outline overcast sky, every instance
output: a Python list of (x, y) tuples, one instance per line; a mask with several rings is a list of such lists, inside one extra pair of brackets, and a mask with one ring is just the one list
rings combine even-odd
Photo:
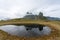
[(0, 0), (0, 19), (7, 18), (12, 18), (23, 17), (26, 13), (28, 11), (33, 13), (34, 14), (38, 14), (41, 10), (44, 14), (44, 16), (58, 17), (60, 18), (60, 0)]

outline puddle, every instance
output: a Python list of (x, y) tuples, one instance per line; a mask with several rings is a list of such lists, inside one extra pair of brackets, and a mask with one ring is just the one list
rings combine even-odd
[(43, 30), (41, 31), (40, 32), (38, 28), (34, 28), (31, 30), (27, 31), (25, 27), (26, 26), (20, 26), (10, 25), (6, 25), (4, 26), (0, 26), (0, 30), (2, 30), (9, 33), (9, 34), (13, 35), (22, 36), (28, 37), (35, 36), (33, 37), (37, 36), (48, 35), (51, 33), (51, 29), (47, 26), (43, 27)]

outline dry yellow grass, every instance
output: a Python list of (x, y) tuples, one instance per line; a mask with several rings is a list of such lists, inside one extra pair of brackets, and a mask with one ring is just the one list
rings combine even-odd
[(27, 24), (34, 24), (45, 25), (55, 29), (60, 30), (60, 22), (58, 21), (54, 21), (42, 20), (27, 20), (23, 19), (25, 20), (21, 19), (19, 20), (12, 20), (4, 21), (0, 21), (0, 25), (12, 25), (17, 24), (21, 25), (24, 24), (22, 25)]
[(40, 20), (28, 20), (30, 21), (26, 20), (12, 20), (8, 21), (0, 21), (0, 25), (15, 24), (31, 24), (29, 23), (40, 24), (46, 25), (50, 27), (51, 27), (52, 30), (50, 35), (47, 36), (47, 35), (35, 37), (19, 37), (11, 35), (1, 30), (0, 31), (0, 40), (60, 40), (60, 22), (58, 21), (46, 21), (42, 20), (44, 21)]

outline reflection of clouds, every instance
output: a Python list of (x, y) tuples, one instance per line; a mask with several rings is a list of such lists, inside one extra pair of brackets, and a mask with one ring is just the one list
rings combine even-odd
[(42, 34), (49, 35), (51, 31), (52, 30), (48, 27), (44, 27), (42, 32), (44, 33)]
[(39, 29), (38, 28), (34, 28), (33, 31), (38, 34), (41, 35), (49, 35), (51, 33), (51, 29), (50, 28), (46, 26), (45, 28), (44, 26), (42, 31), (37, 30)]
[(12, 25), (7, 25), (5, 26), (1, 26), (0, 29), (5, 31), (9, 33), (10, 34), (20, 36), (37, 36), (42, 35), (46, 35), (50, 34), (51, 30), (49, 27), (44, 27), (42, 31), (39, 31), (38, 28), (34, 28), (30, 31), (26, 31), (25, 27), (23, 26), (17, 26), (19, 27)]

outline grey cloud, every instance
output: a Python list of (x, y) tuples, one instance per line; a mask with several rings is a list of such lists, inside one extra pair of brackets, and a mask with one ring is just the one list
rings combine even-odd
[[(48, 7), (51, 8), (51, 6), (53, 6), (56, 5), (57, 6), (57, 5), (60, 5), (60, 0), (0, 0), (0, 15), (1, 15), (1, 10), (2, 10), (3, 16), (5, 14), (6, 16), (10, 14), (10, 17), (13, 18), (11, 17), (13, 15), (14, 17), (18, 17), (18, 15), (21, 15), (19, 17), (24, 16), (26, 14), (26, 12), (31, 10), (31, 12), (33, 12), (35, 14), (35, 13), (38, 14), (37, 12), (42, 11), (42, 12), (45, 12), (44, 15), (52, 16), (51, 15), (49, 15), (51, 12), (50, 12), (50, 9), (48, 9)], [(57, 9), (52, 8), (51, 10), (53, 9), (53, 10), (58, 10), (58, 8)], [(4, 11), (5, 13), (3, 13)], [(50, 13), (47, 12), (50, 12)], [(40, 10), (38, 11), (38, 10)], [(8, 13), (6, 14), (6, 13)], [(45, 13), (47, 13), (45, 14)], [(56, 16), (58, 16), (56, 15)], [(50, 6), (50, 7), (49, 6)], [(59, 6), (60, 7), (60, 6)], [(35, 8), (35, 9), (34, 8)], [(46, 10), (47, 9), (47, 10)], [(45, 10), (46, 10), (46, 11)], [(17, 14), (17, 15), (16, 15)], [(54, 15), (53, 15), (54, 16)], [(60, 15), (59, 16), (60, 16)]]

